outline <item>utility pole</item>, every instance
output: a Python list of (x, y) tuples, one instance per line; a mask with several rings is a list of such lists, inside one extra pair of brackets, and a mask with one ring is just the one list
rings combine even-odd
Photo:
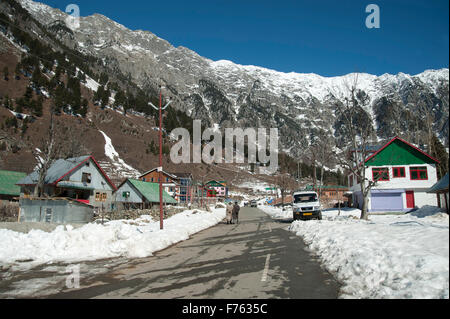
[(160, 84), (159, 105), (159, 109), (150, 102), (147, 103), (155, 109), (155, 110), (159, 111), (159, 146), (160, 150), (159, 155), (159, 165), (158, 169), (159, 173), (159, 192), (160, 204), (159, 202), (160, 210), (160, 228), (162, 231), (163, 227), (163, 200), (162, 177), (163, 168), (162, 159), (162, 148), (163, 150), (162, 143), (162, 111), (166, 109), (170, 104), (171, 100), (163, 107), (162, 106), (162, 87)]

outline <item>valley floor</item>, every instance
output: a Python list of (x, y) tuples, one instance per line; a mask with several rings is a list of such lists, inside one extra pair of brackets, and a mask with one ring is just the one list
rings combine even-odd
[(0, 297), (72, 298), (131, 298), (170, 299), (174, 298), (237, 299), (273, 298), (278, 299), (334, 299), (338, 297), (339, 284), (330, 273), (323, 269), (317, 259), (306, 250), (303, 241), (286, 230), (289, 224), (284, 222), (275, 221), (258, 209), (242, 207), (239, 224), (228, 225), (223, 221), (212, 227), (194, 235), (189, 239), (156, 253), (152, 257), (140, 258), (117, 258), (87, 262), (80, 262), (80, 287), (71, 289), (66, 286), (67, 275), (66, 264), (43, 265), (32, 270), (11, 273), (11, 276), (0, 283)]

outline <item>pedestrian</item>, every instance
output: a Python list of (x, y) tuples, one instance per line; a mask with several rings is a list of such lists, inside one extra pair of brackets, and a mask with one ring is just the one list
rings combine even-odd
[(232, 222), (233, 206), (232, 202), (229, 202), (226, 207), (226, 218), (227, 224), (231, 224)]
[(239, 216), (240, 206), (239, 206), (237, 201), (236, 201), (233, 207), (232, 212), (232, 225), (234, 220), (235, 222), (236, 220), (236, 224), (240, 223), (239, 222)]

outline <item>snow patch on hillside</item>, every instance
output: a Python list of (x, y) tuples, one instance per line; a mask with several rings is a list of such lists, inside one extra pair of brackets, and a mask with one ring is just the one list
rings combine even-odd
[(123, 177), (128, 178), (136, 178), (140, 176), (140, 172), (135, 169), (131, 166), (125, 163), (124, 159), (121, 159), (118, 153), (115, 149), (110, 138), (102, 131), (98, 131), (104, 136), (105, 140), (105, 154), (111, 161), (111, 163), (114, 167), (116, 173)]

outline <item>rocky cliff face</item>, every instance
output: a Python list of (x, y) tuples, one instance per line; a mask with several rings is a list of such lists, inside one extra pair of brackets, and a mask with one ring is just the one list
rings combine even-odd
[[(229, 61), (211, 61), (184, 47), (175, 48), (168, 42), (147, 31), (133, 31), (99, 14), (81, 18), (79, 28), (72, 30), (62, 27), (68, 15), (58, 10), (30, 0), (18, 0), (28, 11), (69, 47), (100, 58), (112, 69), (118, 68), (142, 88), (155, 88), (157, 84), (163, 82), (167, 89), (165, 94), (173, 98), (175, 107), (184, 111), (194, 119), (201, 119), (210, 125), (217, 124), (221, 127), (279, 127), (283, 149), (294, 155), (311, 135), (323, 130), (337, 136), (335, 127), (334, 104), (343, 102), (347, 93), (346, 84), (354, 80), (355, 74), (336, 77), (324, 77), (314, 74), (285, 73), (254, 66), (242, 66)], [(413, 132), (412, 138), (422, 129), (425, 115), (431, 113), (434, 131), (448, 148), (449, 69), (425, 71), (417, 75), (400, 74), (378, 76), (367, 74), (358, 74), (358, 88), (367, 94), (370, 102), (365, 110), (372, 120), (372, 126), (381, 140), (400, 133)]]

